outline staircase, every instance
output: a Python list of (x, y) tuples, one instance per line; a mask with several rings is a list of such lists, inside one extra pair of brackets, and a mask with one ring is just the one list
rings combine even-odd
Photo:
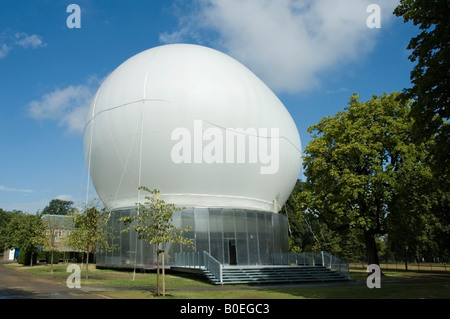
[(317, 252), (290, 253), (284, 254), (272, 254), (272, 265), (258, 265), (254, 266), (242, 265), (225, 265), (221, 263), (205, 251), (201, 252), (187, 252), (175, 254), (175, 264), (170, 268), (176, 271), (201, 273), (205, 275), (211, 283), (216, 284), (286, 283), (311, 282), (340, 281), (350, 279), (348, 263), (323, 251)]
[(253, 283), (257, 284), (266, 283), (287, 283), (310, 282), (339, 281), (348, 280), (348, 278), (341, 274), (323, 266), (250, 266), (227, 266), (222, 269), (222, 282), (207, 269), (203, 269), (203, 272), (212, 284), (246, 284)]

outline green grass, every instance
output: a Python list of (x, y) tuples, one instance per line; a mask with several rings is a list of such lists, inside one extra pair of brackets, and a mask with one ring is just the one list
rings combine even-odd
[[(94, 264), (89, 266), (89, 280), (85, 279), (85, 271), (83, 266), (81, 286), (87, 288), (92, 287), (104, 289), (97, 293), (113, 298), (122, 299), (151, 299), (155, 298), (178, 299), (330, 299), (450, 299), (450, 274), (441, 272), (407, 271), (384, 270), (381, 280), (381, 288), (369, 289), (366, 285), (367, 273), (362, 269), (351, 269), (351, 278), (350, 285), (312, 285), (308, 283), (295, 285), (227, 285), (221, 286), (209, 284), (203, 276), (177, 273), (166, 273), (166, 297), (155, 297), (156, 285), (156, 272), (132, 274), (134, 272), (100, 269), (96, 269)], [(10, 264), (6, 266), (55, 281), (65, 285), (69, 273), (66, 271), (68, 264), (60, 264), (54, 265), (54, 273), (50, 273), (50, 265), (39, 265), (31, 267), (26, 267), (16, 264)]]

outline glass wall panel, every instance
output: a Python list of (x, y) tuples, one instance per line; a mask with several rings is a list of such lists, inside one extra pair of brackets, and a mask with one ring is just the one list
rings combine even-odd
[(260, 263), (259, 256), (258, 236), (258, 232), (257, 225), (258, 227), (257, 216), (257, 212), (247, 212), (247, 227), (248, 249), (248, 254), (249, 264), (255, 265)]
[(287, 239), (286, 241), (286, 237), (288, 233), (288, 223), (286, 222), (282, 222), (287, 218), (284, 218), (285, 216), (278, 214), (277, 217), (277, 224), (276, 229), (278, 229), (278, 240), (276, 244), (278, 248), (278, 253), (282, 253), (290, 251), (289, 250), (289, 245)]
[[(182, 235), (194, 241), (196, 252), (206, 251), (223, 264), (254, 265), (271, 264), (271, 253), (288, 252), (288, 230), (287, 219), (284, 215), (266, 212), (237, 209), (207, 208), (191, 208), (173, 214), (173, 223), (177, 228), (191, 227), (191, 231)], [(157, 247), (137, 238), (137, 234), (134, 230), (124, 233), (120, 232), (125, 226), (117, 220), (122, 216), (128, 216), (138, 213), (132, 209), (125, 209), (113, 212), (108, 225), (114, 235), (109, 242), (119, 244), (119, 248), (111, 252), (99, 252), (97, 256), (97, 264), (101, 266), (135, 268), (156, 268)], [(188, 246), (175, 243), (169, 243), (162, 247), (166, 253), (166, 265), (170, 266), (174, 261), (174, 253), (192, 251)]]
[(130, 257), (131, 259), (130, 252), (130, 233), (128, 232), (124, 232), (120, 234), (121, 253), (122, 251), (121, 258), (121, 264), (124, 265), (130, 265)]
[(247, 230), (247, 212), (240, 210), (235, 210), (235, 227), (236, 235), (237, 263), (241, 265), (249, 265), (249, 252)]
[(257, 221), (258, 235), (259, 248), (260, 254), (268, 254), (269, 252), (269, 247), (268, 243), (270, 239), (267, 236), (266, 224), (265, 219), (265, 214), (261, 215), (258, 215)]
[(150, 245), (147, 241), (141, 240), (140, 241), (141, 246), (142, 244), (143, 255), (142, 266), (145, 268), (151, 268), (156, 267), (157, 263), (157, 255), (156, 253), (157, 249), (156, 245)]
[[(182, 223), (182, 221), (181, 212), (174, 212), (173, 217), (173, 222), (174, 226), (181, 229), (183, 228)], [(175, 243), (170, 245), (170, 251), (174, 254), (182, 251), (182, 244), (180, 243)], [(183, 234), (186, 236), (187, 236), (187, 234)]]
[(224, 257), (223, 264), (234, 264), (237, 262), (236, 247), (236, 237), (235, 228), (236, 230), (235, 221), (235, 210), (228, 210), (220, 209), (223, 217), (223, 223), (224, 227), (223, 234), (223, 249)]
[(209, 209), (209, 219), (210, 241), (210, 248), (209, 253), (219, 261), (223, 263), (224, 261), (224, 251), (223, 244), (224, 240), (223, 235), (224, 234), (223, 227), (223, 217), (222, 213), (220, 209)]
[[(120, 229), (119, 228), (115, 235), (113, 241), (114, 244), (118, 244), (120, 248), (121, 249), (116, 249), (112, 251), (109, 255), (107, 259), (107, 264), (117, 265), (121, 266), (120, 259), (122, 249), (120, 233)], [(113, 223), (118, 226), (121, 225), (118, 220), (122, 215), (122, 211), (117, 211), (119, 212), (114, 213)]]
[[(195, 223), (194, 208), (188, 208), (188, 209), (178, 212), (177, 213), (181, 215), (181, 226), (178, 228), (182, 228), (189, 227), (190, 231), (185, 234), (184, 235), (184, 236), (192, 241), (194, 245), (194, 250), (197, 250), (196, 247), (197, 246), (196, 233)], [(191, 251), (193, 250), (187, 245), (182, 245), (182, 252)]]
[(195, 250), (198, 251), (205, 251), (210, 252), (209, 237), (209, 214), (208, 209), (204, 208), (196, 208), (194, 212), (195, 228), (195, 243), (196, 241)]

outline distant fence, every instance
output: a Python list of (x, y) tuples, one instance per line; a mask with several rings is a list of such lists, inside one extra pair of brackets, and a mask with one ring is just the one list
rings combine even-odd
[(324, 251), (313, 251), (315, 252), (286, 253), (272, 254), (272, 261), (273, 265), (287, 265), (310, 266), (323, 266), (328, 268), (339, 273), (348, 278), (349, 276), (349, 266), (348, 262), (328, 253)]
[[(403, 271), (407, 270), (414, 271), (443, 272), (450, 272), (450, 263), (408, 263), (406, 268), (405, 263), (399, 261), (397, 262), (380, 262), (380, 268), (383, 270), (396, 270)], [(355, 269), (366, 269), (369, 264), (360, 262), (356, 263), (352, 262), (353, 263), (349, 263), (350, 268)]]

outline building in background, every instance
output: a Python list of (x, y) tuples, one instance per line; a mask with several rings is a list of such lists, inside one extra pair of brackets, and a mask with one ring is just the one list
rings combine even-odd
[(67, 258), (69, 258), (71, 252), (79, 252), (66, 244), (66, 239), (74, 229), (73, 220), (72, 216), (65, 215), (61, 215), (45, 214), (41, 216), (46, 229), (46, 238), (47, 242), (51, 244), (55, 249), (57, 251), (62, 253), (61, 256), (63, 260), (67, 253)]

